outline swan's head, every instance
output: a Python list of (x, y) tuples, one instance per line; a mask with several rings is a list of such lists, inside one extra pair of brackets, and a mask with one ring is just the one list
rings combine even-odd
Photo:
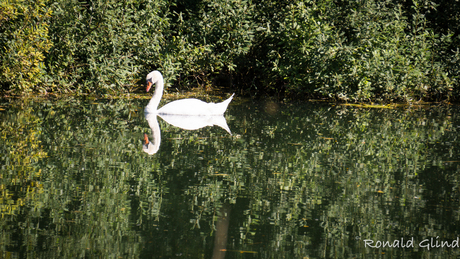
[(149, 141), (147, 134), (144, 133), (143, 151), (149, 154), (150, 155), (152, 155), (158, 152), (159, 146), (155, 146), (152, 142)]
[(161, 80), (163, 79), (162, 75), (158, 70), (157, 72), (156, 70), (149, 73), (146, 78), (146, 86), (147, 84), (146, 91), (148, 92), (153, 84), (157, 83), (161, 78)]

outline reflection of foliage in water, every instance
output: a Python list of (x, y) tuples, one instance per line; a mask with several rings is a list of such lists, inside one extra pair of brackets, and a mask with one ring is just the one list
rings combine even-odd
[[(0, 123), (0, 129), (1, 135), (0, 139), (1, 153), (0, 166), (1, 164), (0, 187), (1, 194), (0, 201), (0, 205), (2, 234), (0, 237), (1, 251), (7, 251), (6, 246), (10, 247), (15, 245), (13, 238), (17, 233), (15, 227), (11, 226), (11, 222), (23, 217), (28, 219), (20, 225), (33, 225), (37, 223), (34, 219), (40, 216), (40, 211), (45, 207), (40, 198), (44, 192), (43, 184), (41, 180), (42, 171), (36, 166), (39, 160), (44, 159), (47, 155), (39, 139), (41, 132), (42, 119), (33, 114), (33, 108), (27, 107), (20, 113), (16, 115), (16, 120), (9, 120), (8, 116), (2, 116)], [(37, 243), (37, 237), (33, 235), (27, 235), (26, 243)], [(30, 209), (25, 210), (25, 206)]]
[[(116, 102), (91, 103), (76, 99), (63, 101), (40, 100), (37, 102), (29, 100), (11, 101), (2, 121), (2, 136), (7, 145), (2, 145), (2, 152), (11, 154), (3, 160), (12, 166), (1, 169), (3, 177), (1, 186), (6, 190), (12, 190), (15, 197), (26, 190), (35, 194), (32, 201), (23, 205), (17, 216), (5, 221), (16, 234), (15, 239), (34, 243), (30, 248), (42, 245), (46, 252), (54, 257), (71, 258), (92, 254), (115, 255), (125, 253), (136, 254), (137, 245), (133, 244), (128, 248), (122, 246), (124, 235), (130, 235), (129, 227), (130, 203), (126, 194), (131, 191), (126, 179), (133, 177), (125, 172), (132, 172), (131, 163), (126, 162), (127, 154), (136, 150), (135, 141), (124, 143), (131, 139), (127, 137), (131, 132), (127, 131), (132, 113), (137, 112), (121, 100)], [(18, 169), (18, 160), (24, 171), (25, 179), (33, 189), (17, 180), (22, 169)], [(26, 243), (11, 243), (18, 250)], [(36, 258), (41, 250), (31, 250)], [(115, 236), (118, 231), (125, 234)], [(12, 239), (3, 235), (2, 239)], [(3, 247), (2, 251), (9, 251)]]
[(42, 184), (40, 181), (41, 170), (35, 166), (39, 160), (44, 158), (48, 155), (44, 150), (38, 137), (41, 132), (41, 119), (33, 114), (32, 108), (25, 108), (22, 113), (17, 115), (16, 120), (12, 121), (5, 118), (1, 121), (0, 127), (2, 132), (1, 136), (2, 142), (2, 171), (6, 172), (2, 176), (3, 183), (0, 185), (1, 195), (0, 210), (3, 218), (13, 218), (21, 213), (21, 209), (25, 204), (30, 204), (37, 209), (41, 207), (36, 195), (42, 192)]
[[(151, 133), (143, 116), (143, 100), (91, 100), (71, 99), (66, 101), (32, 100), (11, 101), (7, 110), (2, 113), (2, 139), (1, 152), (10, 155), (2, 158), (2, 204), (18, 202), (20, 197), (30, 197), (13, 217), (6, 217), (2, 225), (10, 228), (2, 234), (1, 240), (9, 240), (13, 233), (20, 233), (20, 240), (31, 240), (30, 253), (73, 257), (98, 254), (104, 257), (131, 257), (155, 255), (168, 257), (179, 254), (193, 256), (208, 254), (219, 210), (225, 202), (232, 204), (228, 250), (257, 252), (260, 257), (280, 258), (280, 253), (290, 257), (309, 256), (356, 255), (363, 252), (362, 239), (391, 240), (409, 236), (439, 236), (445, 240), (456, 237), (458, 188), (457, 166), (458, 150), (457, 128), (458, 116), (454, 107), (417, 107), (386, 109), (368, 109), (317, 103), (274, 106), (268, 113), (265, 105), (231, 105), (226, 115), (234, 137), (217, 127), (191, 131), (177, 129), (160, 120), (162, 142), (159, 153), (151, 157), (141, 151), (141, 133)], [(445, 255), (456, 250), (438, 250), (429, 252)], [(24, 161), (21, 168), (9, 161)], [(403, 250), (385, 251), (398, 256)], [(45, 249), (41, 252), (33, 246), (41, 246)], [(4, 189), (11, 193), (7, 198)]]
[[(225, 198), (231, 203), (237, 203), (237, 199), (248, 199), (248, 208), (239, 217), (246, 217), (239, 234), (245, 247), (240, 250), (251, 250), (252, 244), (262, 240), (271, 242), (272, 253), (293, 246), (295, 256), (305, 255), (305, 247), (319, 247), (326, 253), (353, 253), (353, 248), (359, 247), (360, 237), (387, 240), (388, 234), (395, 234), (391, 238), (402, 236), (416, 236), (441, 235), (448, 239), (455, 238), (454, 234), (433, 234), (435, 222), (440, 221), (449, 228), (456, 224), (437, 217), (439, 212), (426, 213), (407, 225), (408, 217), (414, 217), (427, 206), (427, 201), (438, 199), (434, 197), (425, 197), (425, 186), (429, 176), (458, 154), (452, 143), (456, 130), (452, 123), (452, 110), (443, 108), (435, 109), (422, 107), (406, 109), (391, 109), (373, 110), (345, 107), (320, 106), (304, 117), (299, 116), (301, 112), (293, 106), (277, 116), (263, 116), (258, 111), (235, 119), (240, 122), (231, 129), (241, 134), (241, 138), (234, 139), (233, 148), (220, 153), (217, 144), (214, 151), (202, 159), (209, 163), (200, 170), (207, 179), (190, 189), (192, 196), (202, 197), (193, 204), (197, 221), (204, 218), (203, 211), (212, 216), (214, 211), (209, 209), (215, 202), (216, 198)], [(456, 180), (449, 172), (455, 172), (455, 164), (450, 163), (450, 167), (439, 173), (445, 178), (446, 189), (452, 196), (444, 206), (448, 208), (454, 206), (450, 203), (458, 197), (458, 192), (451, 192), (447, 186), (452, 187)], [(197, 158), (189, 155), (188, 159), (180, 159), (186, 164), (191, 164)], [(273, 229), (273, 236), (265, 237), (267, 226)], [(432, 145), (446, 150), (438, 150), (433, 154)], [(417, 221), (433, 221), (430, 226)], [(207, 195), (202, 195), (203, 188), (208, 188)], [(183, 168), (183, 164), (175, 164), (176, 168)], [(328, 247), (335, 247), (337, 251), (330, 251)], [(433, 117), (432, 113), (440, 113)]]

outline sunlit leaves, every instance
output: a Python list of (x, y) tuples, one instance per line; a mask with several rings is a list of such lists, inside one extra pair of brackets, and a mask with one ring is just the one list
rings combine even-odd
[(253, 0), (211, 1), (99, 1), (66, 0), (52, 3), (23, 1), (2, 2), (0, 15), (2, 52), (0, 81), (3, 89), (14, 89), (18, 92), (30, 90), (105, 94), (135, 91), (147, 72), (154, 69), (162, 70), (169, 85), (177, 87), (218, 85), (241, 89), (243, 93), (299, 97), (309, 96), (331, 98), (344, 101), (398, 101), (413, 102), (422, 99), (448, 99), (458, 95), (459, 55), (459, 28), (456, 22), (459, 7), (444, 1), (437, 3), (426, 1), (290, 1), (257, 1)]
[(64, 91), (68, 88), (82, 92), (93, 92), (106, 93), (130, 90), (137, 84), (143, 73), (155, 66), (161, 65), (157, 63), (152, 64), (152, 60), (158, 59), (160, 50), (164, 44), (164, 31), (168, 27), (167, 8), (165, 1), (129, 1), (125, 2), (111, 1), (91, 1), (84, 3), (78, 1), (68, 0), (54, 3), (53, 8), (54, 12), (51, 25), (51, 39), (56, 43), (49, 56), (48, 61), (50, 76), (55, 82), (57, 90)]
[[(278, 37), (281, 46), (272, 52), (273, 67), (287, 83), (286, 90), (295, 94), (319, 94), (345, 101), (361, 101), (378, 100), (383, 101), (400, 100), (411, 102), (426, 97), (431, 97), (435, 93), (445, 93), (448, 98), (447, 90), (456, 82), (449, 75), (450, 65), (441, 61), (449, 36), (441, 38), (430, 29), (426, 14), (417, 6), (410, 12), (406, 12), (402, 5), (387, 1), (379, 2), (373, 1), (359, 2), (347, 1), (340, 3), (321, 1), (314, 4), (306, 5), (298, 4), (280, 23), (280, 31), (286, 31)], [(307, 18), (302, 18), (305, 12), (308, 13)]]
[(0, 71), (0, 85), (5, 89), (13, 89), (17, 92), (27, 92), (38, 86), (43, 80), (45, 73), (45, 67), (44, 62), (45, 56), (53, 45), (49, 38), (49, 22), (52, 12), (47, 6), (48, 0), (42, 0), (40, 1), (2, 1), (0, 4)]

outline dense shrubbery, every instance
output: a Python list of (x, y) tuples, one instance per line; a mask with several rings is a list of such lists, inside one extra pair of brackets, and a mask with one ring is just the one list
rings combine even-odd
[(30, 1), (31, 0), (21, 1), (4, 1), (0, 2), (0, 86), (3, 88), (11, 87), (18, 91), (28, 91), (41, 82), (45, 72), (44, 64), (45, 54), (51, 47), (51, 42), (49, 39), (48, 22), (51, 12), (46, 6), (46, 0)]
[(77, 0), (56, 1), (53, 5), (54, 14), (51, 20), (52, 39), (54, 46), (49, 53), (47, 63), (49, 71), (49, 81), (58, 89), (66, 88), (81, 91), (96, 91), (105, 92), (111, 90), (123, 91), (136, 84), (139, 76), (148, 64), (152, 64), (151, 58), (158, 60), (164, 41), (164, 33), (168, 31), (169, 23), (164, 13), (168, 9), (166, 1), (92, 1), (88, 1), (83, 4)]
[(23, 91), (27, 89), (58, 91), (95, 92), (99, 93), (131, 91), (150, 69), (160, 69), (171, 83), (179, 85), (220, 83), (223, 78), (245, 92), (297, 96), (312, 96), (354, 101), (379, 100), (411, 100), (459, 98), (459, 84), (460, 6), (450, 1), (440, 1), (437, 5), (427, 0), (413, 1), (353, 1), (349, 0), (285, 1), (228, 0), (154, 1), (88, 1), (66, 0), (46, 5), (47, 1), (34, 1), (7, 2), (0, 5), (0, 44), (2, 51), (0, 78), (2, 88)]

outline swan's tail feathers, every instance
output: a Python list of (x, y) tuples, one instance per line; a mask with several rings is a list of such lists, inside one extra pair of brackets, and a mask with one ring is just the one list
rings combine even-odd
[(234, 95), (234, 92), (229, 98), (220, 103), (218, 103), (220, 108), (220, 110), (219, 114), (224, 114), (230, 102), (231, 102)]
[(234, 94), (234, 92), (230, 97), (222, 102), (220, 103), (224, 103), (227, 105), (226, 108), (228, 105), (231, 101), (233, 98)]

